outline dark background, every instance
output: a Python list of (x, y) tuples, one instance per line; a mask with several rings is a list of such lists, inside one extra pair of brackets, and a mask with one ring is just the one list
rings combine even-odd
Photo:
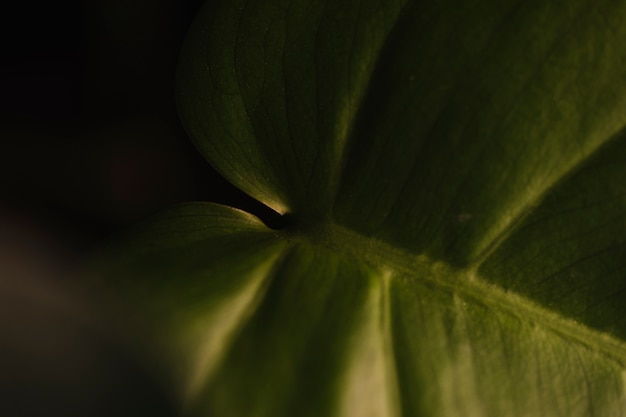
[(94, 242), (140, 219), (174, 203), (192, 200), (208, 200), (226, 203), (255, 211), (258, 207), (217, 175), (195, 150), (179, 122), (175, 106), (174, 85), (176, 61), (185, 33), (202, 0), (136, 0), (46, 1), (6, 2), (0, 13), (0, 218), (2, 222), (21, 222), (34, 223), (59, 237), (81, 253)]
[(63, 276), (80, 262), (102, 241), (139, 220), (176, 203), (193, 200), (214, 201), (233, 205), (265, 217), (264, 208), (229, 185), (198, 154), (182, 128), (176, 112), (174, 90), (176, 61), (185, 34), (202, 0), (129, 0), (47, 1), (4, 1), (0, 17), (0, 416), (107, 416), (172, 415), (171, 399), (161, 383), (155, 380), (142, 358), (130, 352), (92, 317), (92, 307), (66, 286)]

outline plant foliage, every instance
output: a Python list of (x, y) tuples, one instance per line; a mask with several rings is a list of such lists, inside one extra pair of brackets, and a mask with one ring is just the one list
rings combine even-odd
[(622, 134), (626, 119), (626, 2), (619, 0), (480, 0), (463, 2), (448, 0), (227, 0), (207, 3), (191, 30), (181, 58), (177, 101), (186, 127), (205, 158), (238, 187), (290, 219), (285, 228), (274, 231), (248, 213), (204, 202), (181, 205), (144, 224), (105, 256), (100, 270), (114, 282), (118, 297), (134, 306), (154, 329), (156, 345), (176, 380), (177, 391), (187, 413), (203, 416), (429, 416), (531, 416), (626, 416), (626, 135)]

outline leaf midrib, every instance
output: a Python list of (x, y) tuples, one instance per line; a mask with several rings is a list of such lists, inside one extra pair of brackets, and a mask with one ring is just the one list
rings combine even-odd
[(328, 223), (300, 230), (283, 231), (289, 240), (321, 246), (334, 252), (354, 259), (358, 262), (380, 272), (382, 276), (387, 276), (391, 279), (413, 279), (427, 283), (445, 292), (461, 296), (469, 301), (512, 316), (521, 321), (533, 323), (563, 338), (605, 355), (622, 367), (626, 367), (626, 342), (611, 335), (589, 327), (573, 319), (564, 316), (514, 292), (502, 288), (490, 282), (470, 268), (455, 268), (442, 261), (433, 260), (424, 255), (416, 255), (375, 238), (368, 237), (337, 224)]

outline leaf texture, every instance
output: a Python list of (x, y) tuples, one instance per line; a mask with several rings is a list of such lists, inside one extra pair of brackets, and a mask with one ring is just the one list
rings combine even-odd
[(272, 231), (251, 216), (227, 207), (197, 203), (178, 207), (149, 222), (102, 257), (97, 268), (119, 295), (147, 318), (170, 366), (183, 407), (189, 415), (210, 416), (568, 416), (626, 416), (626, 325), (623, 298), (626, 293), (626, 52), (626, 2), (614, 0), (535, 1), (301, 0), (232, 0), (208, 2), (192, 29), (181, 58), (178, 101), (184, 123), (204, 156), (238, 187), (293, 220), (284, 230)]

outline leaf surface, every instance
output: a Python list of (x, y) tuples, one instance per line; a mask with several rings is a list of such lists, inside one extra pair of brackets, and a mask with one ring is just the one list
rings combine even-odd
[(190, 414), (228, 416), (626, 416), (626, 307), (626, 138), (626, 3), (622, 1), (438, 1), (340, 0), (233, 0), (207, 3), (191, 31), (181, 58), (178, 101), (186, 127), (207, 159), (231, 181), (262, 202), (293, 219), (284, 230), (272, 231), (249, 215), (230, 208), (198, 203), (179, 207), (146, 224), (105, 258), (103, 274), (117, 277), (119, 293), (154, 323), (156, 339), (171, 362), (182, 404)]

